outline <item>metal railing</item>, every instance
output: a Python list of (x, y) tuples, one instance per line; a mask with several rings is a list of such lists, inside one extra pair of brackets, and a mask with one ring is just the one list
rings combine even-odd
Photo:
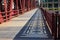
[(45, 18), (45, 20), (46, 20), (48, 25), (47, 25), (49, 28), (53, 37), (56, 39), (57, 38), (58, 39), (60, 35), (60, 13), (59, 15), (57, 10), (57, 12), (53, 12), (45, 10), (46, 9), (41, 8), (42, 11)]

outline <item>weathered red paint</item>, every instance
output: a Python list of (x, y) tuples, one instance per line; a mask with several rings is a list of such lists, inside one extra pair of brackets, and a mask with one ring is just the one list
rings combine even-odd
[[(5, 22), (11, 19), (12, 18), (24, 13), (25, 12), (30, 10), (34, 8), (35, 8), (35, 0), (4, 0), (0, 0), (0, 19), (0, 23)], [(2, 1), (3, 1), (3, 4), (1, 4)]]

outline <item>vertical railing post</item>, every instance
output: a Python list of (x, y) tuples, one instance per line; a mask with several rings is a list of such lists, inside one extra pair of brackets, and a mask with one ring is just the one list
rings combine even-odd
[(4, 0), (4, 5), (5, 9), (6, 19), (7, 22), (7, 4), (6, 0)]
[(19, 13), (18, 4), (18, 0), (16, 0), (17, 11), (18, 13), (17, 15), (19, 15)]
[(12, 7), (13, 3), (13, 0), (10, 0), (10, 20), (12, 17), (13, 11)]
[(57, 14), (52, 13), (52, 34), (54, 37), (54, 39), (57, 39)]
[(22, 6), (23, 4), (23, 10), (21, 11), (25, 12), (25, 0), (21, 1), (23, 2)]
[(30, 4), (30, 0), (28, 0), (28, 6), (27, 4), (28, 8), (28, 12), (29, 10), (30, 6), (29, 8)]
[(58, 39), (60, 39), (60, 14), (58, 14)]

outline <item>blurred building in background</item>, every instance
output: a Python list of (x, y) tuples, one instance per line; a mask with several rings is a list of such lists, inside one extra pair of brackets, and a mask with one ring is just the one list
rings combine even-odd
[(42, 7), (48, 10), (52, 10), (56, 11), (60, 10), (60, 0), (41, 0), (41, 7)]

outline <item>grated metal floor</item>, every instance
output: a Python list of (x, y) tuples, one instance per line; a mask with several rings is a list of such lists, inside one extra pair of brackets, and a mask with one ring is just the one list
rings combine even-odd
[(23, 28), (16, 36), (14, 39), (15, 40), (49, 40), (47, 39), (52, 40), (53, 40), (51, 35), (46, 25), (42, 15), (41, 12), (41, 10), (39, 8), (34, 15), (32, 17)]

